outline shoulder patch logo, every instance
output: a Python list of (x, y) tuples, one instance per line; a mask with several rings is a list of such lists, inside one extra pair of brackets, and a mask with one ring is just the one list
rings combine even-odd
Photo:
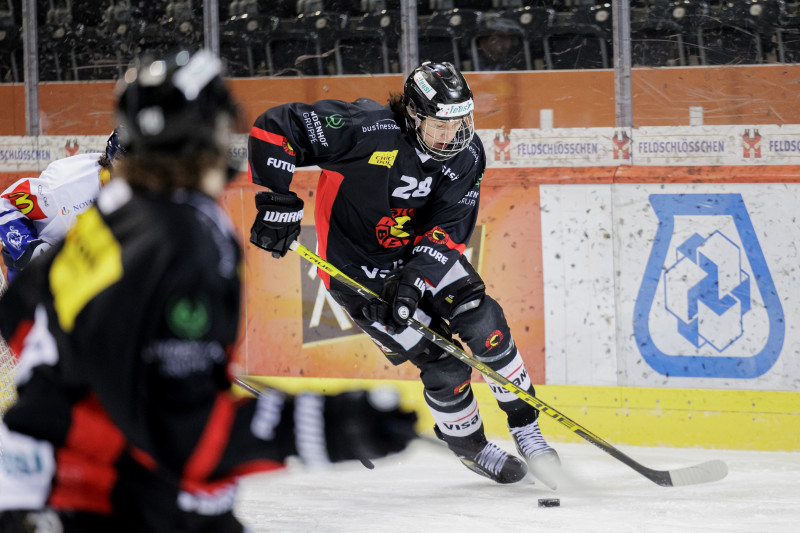
[(373, 152), (368, 162), (370, 164), (382, 166), (386, 166), (388, 168), (392, 167), (398, 154), (398, 150), (394, 150), (392, 151), (379, 151)]
[(344, 123), (344, 117), (340, 114), (335, 114), (325, 117), (326, 127), (333, 129), (339, 129), (343, 127)]
[(436, 243), (442, 244), (448, 241), (449, 235), (441, 228), (437, 226), (431, 230), (428, 234), (430, 240)]
[(204, 302), (187, 298), (176, 299), (167, 303), (166, 319), (170, 329), (179, 337), (191, 340), (196, 340), (202, 337), (210, 328), (209, 312)]
[(11, 192), (3, 195), (15, 207), (30, 220), (39, 220), (46, 219), (47, 215), (44, 213), (39, 205), (39, 200), (36, 195), (32, 194), (30, 181), (26, 180), (21, 183)]
[(284, 137), (282, 141), (282, 147), (287, 154), (291, 156), (297, 155), (295, 151), (287, 139)]
[(103, 220), (95, 207), (77, 217), (76, 225), (68, 232), (63, 247), (54, 260), (50, 271), (49, 278), (55, 308), (61, 328), (68, 333), (73, 329), (76, 317), (91, 299), (121, 278), (123, 271), (120, 244)]

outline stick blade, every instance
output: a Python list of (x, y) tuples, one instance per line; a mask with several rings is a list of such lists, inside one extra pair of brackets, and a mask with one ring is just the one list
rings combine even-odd
[(682, 486), (706, 483), (717, 481), (726, 477), (728, 470), (726, 463), (720, 460), (713, 460), (692, 466), (669, 471), (671, 482), (671, 486)]

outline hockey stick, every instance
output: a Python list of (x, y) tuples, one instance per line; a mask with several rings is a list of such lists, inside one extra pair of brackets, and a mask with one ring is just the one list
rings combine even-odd
[[(479, 360), (465, 352), (449, 341), (413, 318), (409, 318), (408, 326), (426, 339), (487, 377), (571, 431), (599, 448), (653, 482), (663, 487), (691, 485), (716, 481), (726, 477), (728, 470), (726, 464), (719, 460), (708, 461), (694, 466), (668, 470), (657, 470), (646, 467), (551, 406), (525, 391)], [(295, 240), (289, 247), (304, 259), (313, 264), (369, 301), (381, 298), (377, 294), (348, 276)]]
[(248, 382), (238, 377), (233, 377), (233, 382), (249, 393), (255, 397), (260, 397), (263, 391), (257, 388)]

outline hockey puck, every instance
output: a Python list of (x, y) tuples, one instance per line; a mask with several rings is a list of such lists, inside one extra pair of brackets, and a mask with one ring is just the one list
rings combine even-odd
[(538, 499), (538, 506), (541, 507), (560, 507), (560, 500), (556, 498), (550, 498), (548, 499)]

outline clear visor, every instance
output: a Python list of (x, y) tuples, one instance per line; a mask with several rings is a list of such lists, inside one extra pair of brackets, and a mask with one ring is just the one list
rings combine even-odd
[(449, 159), (463, 150), (468, 146), (474, 135), (474, 124), (472, 112), (464, 116), (445, 120), (431, 117), (415, 117), (417, 138), (423, 150), (435, 160), (443, 161)]

